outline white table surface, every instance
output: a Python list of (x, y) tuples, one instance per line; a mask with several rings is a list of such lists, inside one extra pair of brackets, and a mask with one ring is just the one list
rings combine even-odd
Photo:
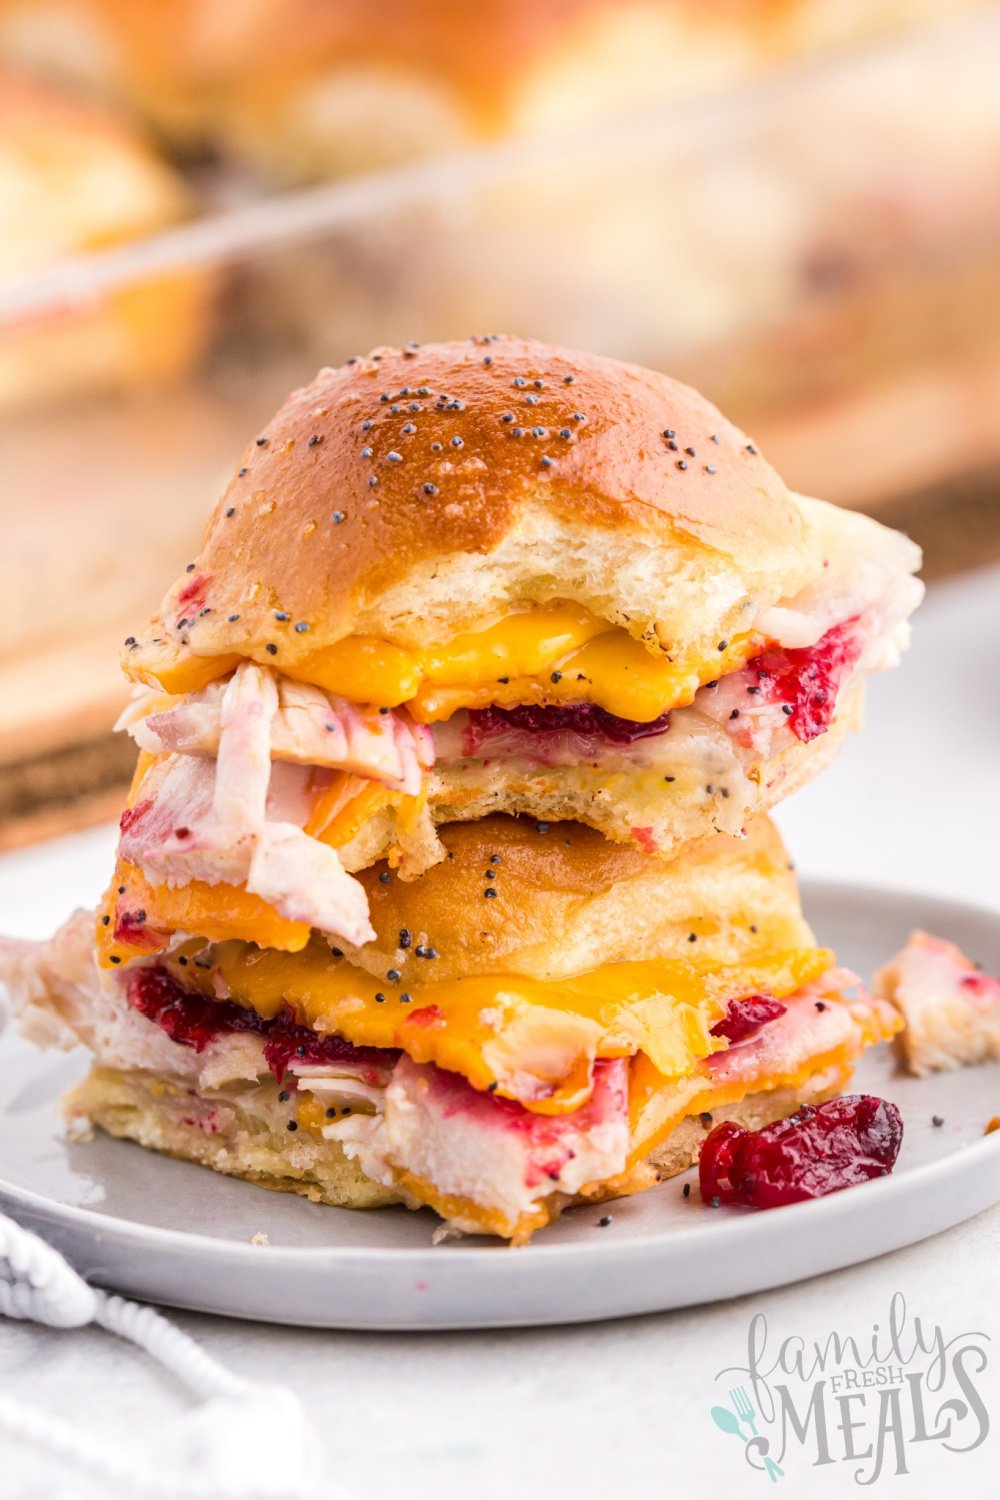
[[(175, 1320), (236, 1369), (288, 1383), (301, 1395), (329, 1451), (328, 1497), (532, 1500), (536, 1497), (762, 1495), (768, 1480), (744, 1465), (738, 1447), (711, 1425), (710, 1407), (726, 1395), (713, 1381), (717, 1370), (742, 1358), (750, 1316), (764, 1312), (775, 1338), (825, 1339), (834, 1328), (861, 1334), (885, 1319), (890, 1295), (902, 1291), (912, 1312), (953, 1336), (975, 1329), (991, 1335), (999, 1364), (1000, 1206), (951, 1232), (875, 1262), (769, 1294), (696, 1310), (573, 1329), (400, 1336), (283, 1330), (178, 1313)], [(856, 878), (967, 898), (1000, 911), (1000, 781), (995, 772), (1000, 739), (1000, 569), (992, 569), (935, 587), (917, 619), (913, 648), (898, 672), (872, 685), (867, 732), (850, 743), (835, 766), (779, 813), (801, 873)], [(103, 1333), (58, 1333), (5, 1322), (0, 1325), (0, 1390), (47, 1405), (108, 1434), (160, 1422), (184, 1403), (170, 1379)], [(60, 888), (39, 887), (39, 852), (27, 850), (0, 861), (0, 930), (42, 936), (75, 902), (97, 896), (112, 852), (109, 829), (65, 838)], [(997, 1439), (993, 1433), (974, 1453), (953, 1456), (936, 1443), (910, 1446), (907, 1477), (885, 1472), (872, 1488), (880, 1495), (936, 1498), (949, 1485), (972, 1497), (996, 1493)], [(0, 1493), (13, 1498), (85, 1494), (23, 1452), (0, 1452)], [(802, 1469), (802, 1457), (778, 1495), (842, 1496), (855, 1487), (851, 1464)], [(1000, 1382), (992, 1365), (978, 1383), (994, 1413), (999, 1409)]]

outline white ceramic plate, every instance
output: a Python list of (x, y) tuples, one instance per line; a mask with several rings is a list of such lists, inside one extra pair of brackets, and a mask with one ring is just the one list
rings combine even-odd
[[(396, 1208), (365, 1212), (332, 1209), (258, 1188), (100, 1136), (90, 1143), (68, 1144), (61, 1137), (56, 1108), (57, 1097), (86, 1067), (85, 1057), (39, 1053), (9, 1033), (0, 1038), (0, 1206), (43, 1234), (94, 1282), (142, 1299), (244, 1318), (321, 1327), (380, 1329), (468, 1328), (586, 1321), (654, 1311), (751, 1293), (855, 1263), (931, 1236), (1000, 1200), (1000, 1133), (984, 1137), (984, 1124), (1000, 1111), (1000, 1067), (992, 1065), (917, 1081), (899, 1074), (885, 1048), (867, 1057), (853, 1085), (896, 1101), (905, 1117), (905, 1139), (894, 1175), (816, 1202), (764, 1213), (704, 1207), (695, 1188), (685, 1200), (680, 1177), (631, 1200), (573, 1210), (517, 1252), (482, 1239), (431, 1245), (435, 1216)], [(824, 883), (805, 887), (807, 912), (821, 940), (866, 978), (918, 925), (952, 938), (989, 969), (1000, 970), (1000, 925), (994, 915), (955, 902)], [(258, 1232), (269, 1236), (268, 1247), (250, 1244)]]

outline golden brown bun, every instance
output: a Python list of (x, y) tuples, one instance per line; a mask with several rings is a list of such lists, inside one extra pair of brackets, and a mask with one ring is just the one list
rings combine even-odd
[[(293, 1192), (333, 1206), (369, 1208), (400, 1200), (397, 1194), (366, 1177), (359, 1166), (345, 1156), (341, 1146), (304, 1130), (291, 1135), (287, 1129), (288, 1107), (261, 1108), (261, 1095), (277, 1096), (278, 1086), (267, 1083), (197, 1093), (188, 1086), (146, 1071), (122, 1071), (97, 1065), (64, 1102), (65, 1113), (77, 1128), (90, 1122), (115, 1137), (136, 1141), (144, 1147), (209, 1167), (226, 1175), (238, 1176), (273, 1190)], [(204, 1129), (196, 1122), (210, 1116), (211, 1126)], [(252, 1107), (245, 1107), (239, 1096), (245, 1092)]]
[[(821, 580), (827, 555), (848, 541), (858, 554), (890, 552), (903, 568), (915, 565), (902, 540), (865, 518), (792, 495), (749, 441), (696, 392), (654, 371), (517, 338), (497, 337), (382, 351), (321, 374), (293, 396), (249, 444), (209, 523), (200, 556), (169, 591), (153, 634), (187, 646), (197, 656), (249, 655), (281, 670), (352, 633), (376, 635), (404, 646), (425, 648), (525, 604), (571, 599), (655, 645), (710, 655), (719, 641), (750, 629), (759, 611)], [(143, 644), (126, 653), (128, 672), (156, 669)], [(305, 634), (275, 623), (276, 610), (309, 627)]]
[[(5, 225), (0, 241), (0, 279), (24, 277), (74, 253), (121, 243), (157, 232), (185, 216), (191, 204), (181, 179), (159, 159), (141, 134), (120, 119), (10, 75), (0, 74), (0, 220)], [(209, 289), (205, 278), (185, 272), (114, 292), (97, 305), (25, 321), (5, 331), (0, 342), (0, 405), (23, 404), (35, 399), (52, 399), (92, 387), (166, 379), (183, 371), (202, 349)]]
[[(765, 817), (754, 821), (745, 840), (722, 836), (702, 842), (668, 865), (629, 846), (609, 842), (596, 831), (574, 823), (537, 824), (531, 820), (496, 816), (440, 829), (447, 858), (414, 881), (403, 882), (379, 865), (359, 874), (369, 899), (376, 940), (360, 949), (343, 947), (353, 963), (380, 977), (392, 966), (414, 983), (468, 975), (506, 973), (546, 979), (581, 973), (605, 964), (664, 957), (727, 964), (764, 952), (812, 945), (812, 936), (801, 914), (794, 872), (776, 829)], [(417, 948), (434, 948), (436, 958), (419, 956)], [(400, 948), (400, 932), (410, 933), (410, 947)]]

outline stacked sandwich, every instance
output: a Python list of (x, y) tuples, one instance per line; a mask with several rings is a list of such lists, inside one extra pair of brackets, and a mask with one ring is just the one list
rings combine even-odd
[(761, 1125), (841, 1091), (860, 1052), (899, 1028), (892, 1008), (866, 994), (804, 923), (793, 870), (766, 810), (824, 766), (857, 718), (867, 676), (894, 663), (920, 592), (915, 547), (869, 519), (791, 494), (750, 442), (697, 394), (657, 373), (510, 337), (384, 350), (321, 373), (253, 437), (210, 521), (201, 554), (174, 584), (148, 634), (126, 641), (123, 664), (137, 691), (123, 722), (140, 751), (111, 884), (98, 916), (78, 913), (49, 945), (8, 948), (6, 975), (28, 1028), (42, 1041), (90, 1046), (96, 1063), (69, 1108), (116, 1136), (332, 1205), (429, 1204), (454, 1229), (524, 1241), (568, 1205), (630, 1193), (690, 1166), (713, 1122)]

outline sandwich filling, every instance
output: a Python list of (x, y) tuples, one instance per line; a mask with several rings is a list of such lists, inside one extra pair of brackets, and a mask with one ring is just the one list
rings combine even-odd
[[(206, 887), (217, 893), (209, 906), (230, 913), (232, 926), (208, 933), (254, 938), (262, 921), (274, 946), (301, 947), (309, 926), (358, 946), (371, 934), (362, 892), (348, 873), (386, 855), (409, 879), (443, 857), (435, 825), (500, 810), (586, 821), (606, 835), (652, 853), (671, 854), (679, 841), (715, 830), (739, 834), (752, 813), (776, 796), (790, 755), (830, 731), (856, 683), (897, 659), (917, 585), (907, 576), (860, 568), (858, 580), (762, 613), (749, 633), (717, 643), (711, 660), (685, 658), (571, 604), (523, 610), (433, 650), (417, 651), (358, 635), (277, 668), (249, 660), (198, 657), (168, 645), (141, 648), (131, 671), (146, 684), (120, 721), (143, 751), (122, 830), (115, 887), (127, 899), (111, 912), (118, 959), (155, 946), (154, 937), (188, 929)], [(137, 909), (146, 912), (147, 931), (137, 939), (128, 919)]]
[[(246, 1171), (246, 1141), (262, 1136), (279, 1147), (286, 1165), (271, 1184), (306, 1191), (299, 1178), (323, 1159), (351, 1162), (378, 1200), (432, 1206), (455, 1228), (524, 1241), (573, 1201), (633, 1192), (656, 1181), (656, 1159), (682, 1123), (730, 1107), (751, 1096), (808, 1090), (815, 1099), (842, 1086), (858, 1053), (900, 1027), (893, 1008), (867, 995), (824, 949), (762, 950), (729, 967), (674, 960), (613, 964), (566, 979), (542, 981), (501, 974), (410, 985), (376, 980), (333, 952), (316, 933), (296, 955), (235, 941), (208, 943), (191, 938), (120, 973), (95, 969), (90, 924), (80, 913), (45, 951), (25, 944), (10, 982), (29, 1031), (66, 1044), (85, 1041), (98, 1064), (77, 1105), (107, 1127), (229, 1171)], [(128, 1095), (132, 1123), (122, 1124), (106, 1101)], [(144, 1134), (134, 1120), (144, 1112), (158, 1120), (158, 1135)]]

